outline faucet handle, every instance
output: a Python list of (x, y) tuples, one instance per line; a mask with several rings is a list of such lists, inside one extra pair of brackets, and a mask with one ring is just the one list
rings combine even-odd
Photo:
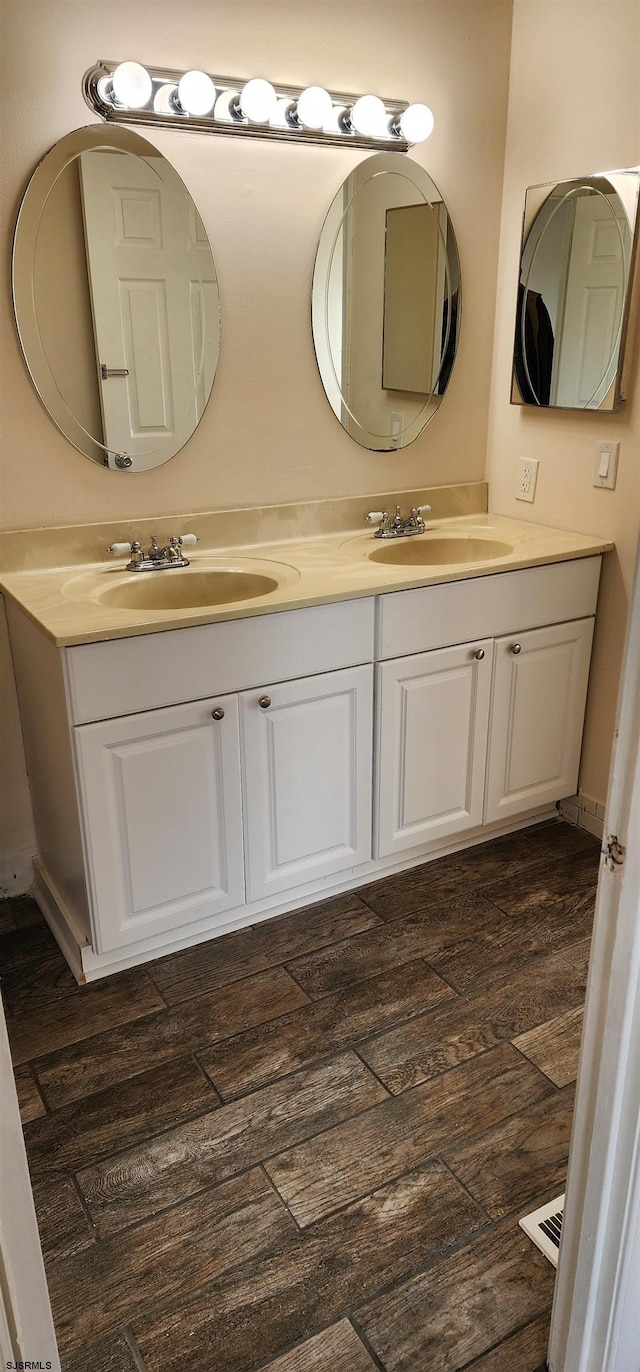
[(132, 551), (132, 544), (128, 542), (115, 542), (106, 549), (106, 552), (115, 556), (124, 556)]
[(369, 512), (365, 517), (365, 522), (371, 524), (380, 523), (389, 518), (388, 512), (384, 511), (375, 511), (373, 512)]
[(198, 536), (193, 533), (188, 533), (183, 535), (178, 538), (178, 543), (182, 545), (195, 545), (199, 541)]
[(432, 512), (432, 508), (430, 504), (425, 504), (418, 507), (414, 512), (418, 515), (430, 514)]

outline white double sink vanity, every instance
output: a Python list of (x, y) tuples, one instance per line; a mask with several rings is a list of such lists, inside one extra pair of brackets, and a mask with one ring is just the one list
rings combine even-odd
[[(243, 511), (159, 521), (162, 533), (199, 532), (189, 569), (131, 574), (102, 554), (108, 540), (137, 536), (132, 525), (4, 535), (0, 584), (6, 599), (37, 837), (35, 895), (78, 980), (89, 980), (360, 884), (551, 814), (556, 801), (576, 789), (595, 612), (604, 541), (483, 514), (482, 487), (408, 493), (432, 501), (435, 515), (424, 534), (387, 545), (362, 530), (367, 501), (328, 502), (299, 510)], [(156, 529), (140, 520), (139, 538)]]

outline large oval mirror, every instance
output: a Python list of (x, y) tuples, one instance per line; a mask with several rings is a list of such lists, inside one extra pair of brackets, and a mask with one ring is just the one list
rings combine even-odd
[(514, 348), (511, 402), (539, 407), (611, 411), (617, 408), (621, 386), (621, 368), (630, 295), (633, 233), (637, 215), (638, 172), (626, 171), (531, 188), (526, 192)]
[(184, 446), (199, 422), (211, 393), (218, 355), (220, 326), (218, 285), (212, 251), (198, 211), (179, 176), (158, 150), (138, 134), (121, 128), (94, 126), (80, 129), (60, 140), (38, 166), (25, 193), (17, 222), (13, 259), (13, 296), (18, 333), (32, 381), (53, 421), (74, 446), (91, 459), (116, 470), (142, 471), (166, 462)]
[(351, 173), (334, 198), (321, 233), (314, 271), (312, 301), (313, 339), (321, 378), (331, 407), (347, 433), (363, 446), (380, 452), (403, 448), (417, 437), (439, 407), (454, 364), (461, 319), (461, 275), (456, 240), (446, 206), (433, 181), (419, 165), (397, 152), (369, 157)]

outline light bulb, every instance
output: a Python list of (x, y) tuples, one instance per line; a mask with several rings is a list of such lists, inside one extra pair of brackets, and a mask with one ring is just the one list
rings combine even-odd
[(430, 108), (422, 103), (410, 104), (402, 114), (399, 121), (400, 131), (407, 142), (414, 144), (426, 140), (432, 133), (434, 126), (434, 117)]
[(139, 109), (147, 105), (152, 93), (152, 80), (144, 66), (136, 62), (128, 61), (119, 65), (112, 74), (111, 83), (114, 96), (119, 105), (132, 109)]
[(360, 135), (372, 137), (387, 135), (386, 118), (386, 110), (383, 102), (378, 96), (366, 95), (358, 99), (352, 107), (350, 118), (353, 126)]
[(257, 77), (246, 83), (241, 92), (239, 103), (241, 113), (253, 123), (266, 123), (274, 112), (277, 102), (276, 92), (270, 82)]
[(181, 107), (187, 114), (194, 116), (204, 116), (212, 111), (216, 97), (216, 89), (210, 77), (201, 70), (191, 70), (183, 75), (178, 84), (178, 100)]
[(332, 111), (332, 103), (331, 96), (324, 88), (317, 86), (311, 86), (303, 90), (296, 104), (296, 113), (301, 124), (306, 128), (312, 130), (321, 130)]

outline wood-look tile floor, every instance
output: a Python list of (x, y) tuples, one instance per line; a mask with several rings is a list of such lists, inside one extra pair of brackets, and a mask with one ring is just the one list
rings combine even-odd
[(0, 971), (34, 1193), (64, 1372), (185, 1372), (374, 1372), (532, 1372), (544, 1362), (555, 1271), (517, 1227), (518, 1216), (557, 1194), (564, 1183), (599, 855), (599, 843), (583, 831), (551, 821), (78, 989), (33, 902), (26, 897), (0, 902)]

